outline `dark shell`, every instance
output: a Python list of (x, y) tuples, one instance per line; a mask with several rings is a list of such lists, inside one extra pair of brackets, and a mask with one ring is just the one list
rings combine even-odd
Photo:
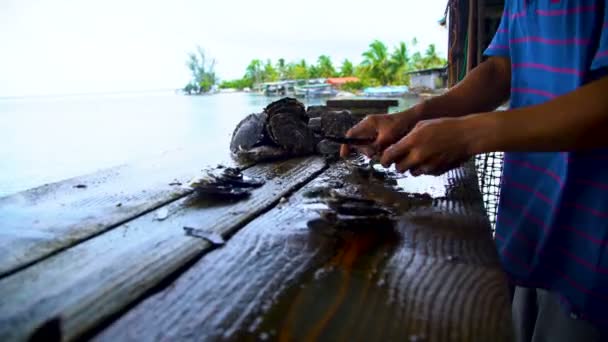
[(348, 130), (356, 124), (356, 120), (349, 111), (346, 110), (342, 111), (329, 111), (321, 113), (320, 117), (321, 119), (321, 129), (324, 135), (329, 136), (341, 137), (345, 135)]
[(234, 168), (226, 168), (220, 171), (222, 172), (216, 172), (220, 170), (208, 173), (209, 183), (214, 183), (216, 184), (230, 186), (246, 188), (256, 188), (261, 186), (266, 183), (261, 179), (256, 178), (243, 175), (238, 169)]
[(220, 199), (240, 199), (248, 197), (251, 194), (249, 189), (231, 186), (232, 185), (206, 184), (202, 184), (195, 187), (194, 190), (196, 195), (200, 197)]
[(226, 241), (224, 239), (221, 235), (215, 232), (211, 232), (198, 228), (184, 226), (183, 228), (186, 235), (203, 239), (209, 241), (212, 245), (219, 246), (225, 244)]
[(308, 128), (307, 124), (291, 114), (285, 113), (279, 113), (269, 118), (268, 129), (270, 137), (275, 143), (287, 151), (294, 155), (299, 155), (313, 152), (316, 144), (316, 139), (312, 131)]
[(324, 186), (320, 186), (318, 187), (314, 187), (303, 193), (303, 197), (308, 198), (320, 198), (329, 197), (331, 189), (328, 187)]
[(259, 114), (251, 114), (246, 117), (238, 124), (233, 133), (230, 145), (230, 149), (234, 154), (241, 150), (248, 150), (259, 144), (264, 138), (264, 127), (266, 122), (267, 116), (264, 112)]
[(331, 156), (338, 155), (340, 151), (340, 147), (341, 145), (332, 141), (328, 140), (324, 139), (326, 140), (322, 140), (316, 145), (316, 149), (319, 154), (326, 156)]
[(317, 118), (313, 118), (309, 119), (308, 124), (309, 129), (311, 129), (314, 133), (321, 134), (322, 134), (321, 118), (319, 117), (315, 117)]
[(309, 120), (306, 114), (305, 106), (301, 102), (294, 98), (287, 97), (271, 103), (263, 110), (271, 119), (274, 115), (288, 113), (298, 117), (305, 121)]
[(306, 111), (306, 114), (310, 119), (320, 117), (321, 115), (321, 113), (328, 111), (328, 107), (326, 106), (309, 106)]
[(373, 206), (379, 203), (375, 200), (357, 195), (347, 193), (343, 191), (332, 189), (330, 192), (331, 197), (331, 201), (335, 202), (350, 203), (360, 203), (363, 205)]
[(251, 189), (261, 187), (265, 183), (263, 180), (243, 175), (238, 168), (216, 168), (207, 171), (204, 177), (190, 182), (189, 186), (199, 197), (203, 197), (221, 199), (240, 199), (249, 196)]

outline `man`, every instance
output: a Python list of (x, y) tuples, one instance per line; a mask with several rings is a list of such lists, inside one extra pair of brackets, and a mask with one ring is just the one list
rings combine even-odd
[[(505, 271), (516, 286), (513, 301), (515, 332), (517, 339), (523, 341), (594, 341), (606, 338), (608, 329), (608, 76), (608, 6), (606, 0), (507, 0), (500, 26), (485, 53), (489, 58), (468, 74), (466, 78), (443, 95), (433, 98), (399, 114), (370, 116), (349, 131), (351, 137), (375, 137), (375, 142), (361, 151), (367, 154), (380, 154), (383, 166), (394, 164), (400, 172), (410, 171), (413, 175), (440, 174), (479, 153), (506, 150), (496, 232), (496, 243)], [(509, 98), (511, 109), (503, 112), (490, 112)], [(349, 147), (342, 146), (342, 156), (349, 154)]]

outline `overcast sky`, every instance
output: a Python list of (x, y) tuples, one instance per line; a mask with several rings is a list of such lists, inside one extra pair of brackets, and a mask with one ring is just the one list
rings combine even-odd
[(249, 61), (254, 58), (275, 60), (282, 57), (289, 61), (301, 58), (313, 63), (320, 54), (330, 55), (337, 66), (345, 57), (359, 63), (362, 53), (373, 39), (381, 39), (391, 47), (401, 40), (409, 41), (416, 36), (422, 49), (433, 42), (444, 57), (447, 49), (447, 30), (437, 24), (445, 9), (446, 0), (303, 0), (299, 1), (259, 0), (165, 0), (0, 0), (0, 96), (12, 96), (138, 90), (175, 88), (183, 86), (190, 78), (184, 64), (187, 52), (200, 45), (217, 60), (217, 74), (223, 79), (241, 77)]

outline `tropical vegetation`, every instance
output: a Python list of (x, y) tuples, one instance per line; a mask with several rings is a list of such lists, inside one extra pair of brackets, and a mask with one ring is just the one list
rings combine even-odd
[[(318, 78), (356, 76), (360, 81), (345, 84), (344, 89), (349, 90), (361, 89), (368, 86), (385, 85), (409, 85), (409, 79), (408, 72), (417, 70), (447, 66), (447, 61), (438, 55), (435, 45), (431, 44), (421, 53), (419, 49), (417, 39), (413, 38), (409, 43), (401, 42), (391, 49), (386, 44), (379, 40), (374, 40), (362, 54), (362, 62), (356, 65), (348, 59), (343, 60), (339, 66), (335, 66), (330, 56), (324, 55), (319, 56), (315, 63), (308, 63), (303, 59), (297, 61), (287, 62), (283, 57), (274, 62), (270, 60), (253, 59), (246, 68), (243, 78), (223, 81), (219, 84), (219, 88), (232, 88), (236, 89), (253, 88), (256, 84), (284, 80), (302, 80)], [(188, 93), (187, 87), (191, 87), (191, 92), (205, 92), (217, 81), (214, 71), (215, 60), (208, 63), (200, 46), (195, 53), (190, 54), (187, 64), (193, 75), (191, 82), (183, 89)]]
[(183, 89), (187, 94), (208, 92), (218, 81), (214, 70), (215, 66), (215, 59), (208, 60), (203, 49), (199, 45), (194, 53), (189, 53), (186, 65), (191, 73), (191, 80)]

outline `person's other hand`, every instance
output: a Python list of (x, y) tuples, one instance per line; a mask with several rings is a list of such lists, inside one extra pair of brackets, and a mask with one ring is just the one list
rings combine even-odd
[(381, 163), (385, 168), (394, 163), (397, 170), (402, 173), (408, 170), (415, 176), (422, 174), (438, 175), (458, 166), (464, 162), (473, 155), (474, 131), (468, 121), (461, 118), (442, 118), (433, 120), (419, 121), (407, 135), (386, 149), (381, 158)]
[(412, 112), (407, 111), (399, 114), (386, 114), (368, 115), (360, 122), (349, 130), (346, 134), (347, 137), (356, 138), (372, 138), (376, 140), (370, 145), (364, 146), (355, 146), (341, 145), (340, 155), (344, 157), (348, 156), (353, 148), (370, 157), (382, 153), (384, 149), (397, 141), (405, 135), (416, 123), (415, 116)]

